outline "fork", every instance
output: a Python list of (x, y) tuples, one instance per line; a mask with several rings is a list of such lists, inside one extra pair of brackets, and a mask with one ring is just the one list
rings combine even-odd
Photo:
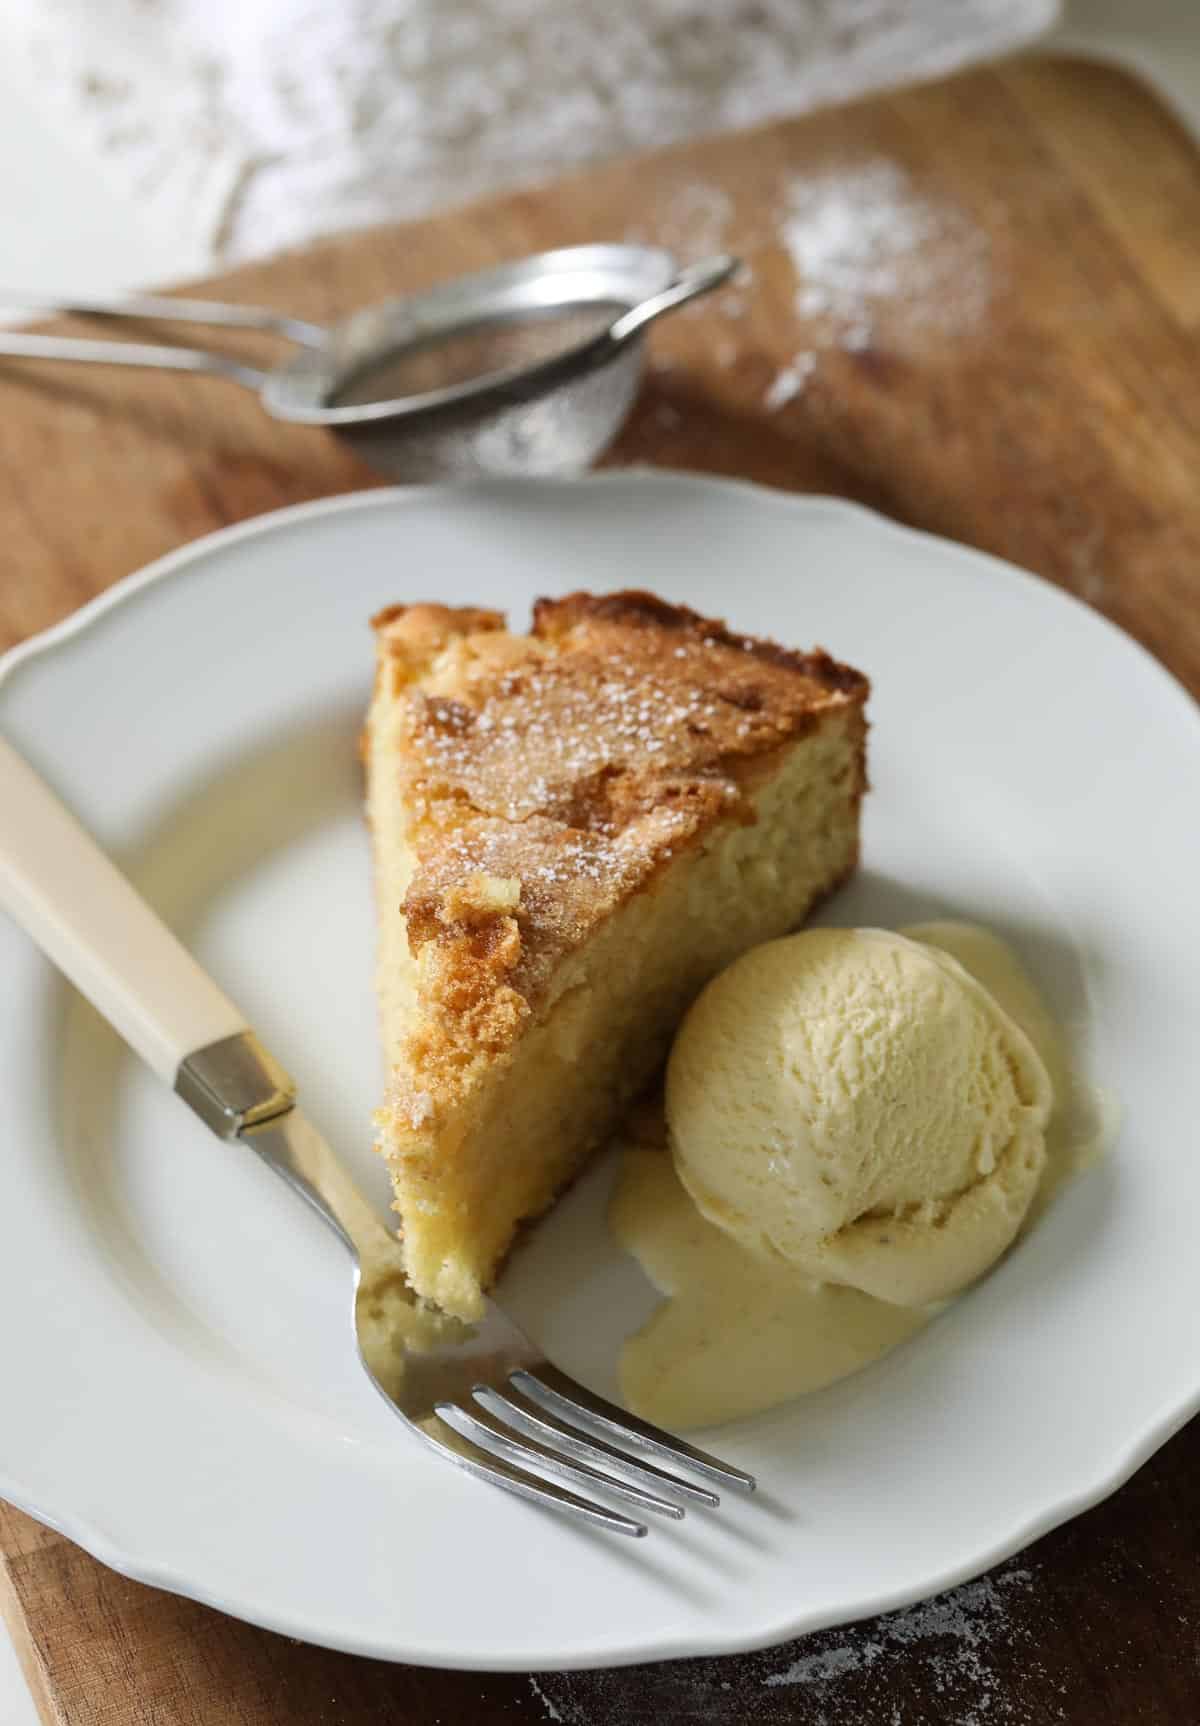
[(218, 1136), (249, 1147), (321, 1216), (342, 1241), (351, 1259), (357, 1348), (365, 1370), (394, 1413), (423, 1443), (476, 1477), (579, 1520), (630, 1536), (646, 1535), (646, 1524), (588, 1495), (597, 1489), (635, 1509), (679, 1520), (686, 1505), (717, 1506), (716, 1485), (752, 1493), (755, 1478), (597, 1396), (549, 1362), (493, 1300), (478, 1325), (467, 1325), (420, 1304), (404, 1279), (402, 1249), (335, 1154), (296, 1105), (294, 1083), (253, 1034), (245, 1019), (24, 759), (0, 738), (0, 903), (148, 1064)]

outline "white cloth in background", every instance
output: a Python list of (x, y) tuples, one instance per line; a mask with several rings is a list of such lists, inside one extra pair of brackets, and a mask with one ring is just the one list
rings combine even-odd
[(0, 0), (7, 54), (27, 57), (34, 86), (179, 247), (181, 272), (215, 261), (258, 255), (334, 228), (418, 214), (512, 184), (537, 181), (584, 162), (799, 111), (1008, 51), (1052, 27), (1058, 16), (1057, 0)]

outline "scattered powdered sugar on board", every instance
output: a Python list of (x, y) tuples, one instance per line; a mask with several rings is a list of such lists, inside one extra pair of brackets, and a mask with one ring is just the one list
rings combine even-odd
[(544, 1719), (553, 1723), (564, 1723), (565, 1717), (553, 1701), (549, 1698), (535, 1675), (529, 1674), (529, 1685), (534, 1697), (542, 1706)]
[(966, 328), (980, 319), (990, 298), (989, 245), (987, 236), (957, 209), (919, 194), (905, 170), (893, 161), (876, 159), (793, 179), (787, 186), (778, 225), (779, 239), (789, 253), (798, 281), (794, 307), (800, 317), (833, 324), (842, 346), (869, 345), (873, 313), (885, 302), (901, 311), (908, 322), (935, 322), (940, 327)]
[[(1027, 1721), (1028, 1714), (996, 1681), (991, 1658), (997, 1638), (1012, 1635), (1007, 1600), (1014, 1590), (1029, 1588), (1033, 1579), (1028, 1569), (1012, 1568), (961, 1586), (951, 1593), (920, 1604), (878, 1621), (877, 1631), (800, 1658), (763, 1680), (768, 1688), (801, 1686), (819, 1690), (829, 1689), (847, 1675), (867, 1672), (910, 1648), (923, 1648), (927, 1669), (936, 1689), (943, 1693), (953, 1685), (968, 1686), (975, 1692), (967, 1714), (959, 1716), (960, 1726), (974, 1726), (977, 1721)], [(1053, 1719), (1047, 1707), (1038, 1719)]]
[(751, 1718), (757, 1726), (781, 1726), (799, 1719), (816, 1726), (917, 1726), (907, 1707), (914, 1695), (935, 1693), (939, 1699), (938, 1719), (959, 1726), (1048, 1726), (1064, 1717), (1057, 1681), (1038, 1663), (1033, 1647), (1035, 1575), (1027, 1566), (1014, 1561), (936, 1598), (858, 1626), (818, 1633), (783, 1648), (736, 1658), (736, 1679), (732, 1660), (711, 1658), (669, 1662), (635, 1669), (537, 1675), (529, 1681), (543, 1720), (563, 1726), (641, 1726), (652, 1718), (664, 1726), (740, 1726)]
[[(793, 175), (784, 186), (767, 232), (745, 232), (727, 190), (699, 179), (675, 187), (649, 220), (627, 229), (626, 240), (665, 244), (686, 261), (731, 248), (744, 260), (738, 284), (710, 301), (696, 301), (679, 315), (740, 318), (754, 283), (754, 253), (763, 246), (780, 246), (788, 253), (796, 278), (793, 305), (802, 344), (766, 387), (762, 400), (767, 412), (777, 412), (802, 395), (824, 351), (855, 353), (871, 349), (884, 325), (892, 335), (922, 331), (961, 337), (983, 322), (996, 285), (990, 238), (958, 205), (919, 189), (902, 164), (877, 156)], [(719, 365), (735, 363), (729, 350), (716, 355)]]
[[(725, 239), (734, 213), (733, 201), (724, 189), (705, 180), (688, 181), (673, 192), (654, 224), (652, 234), (643, 229), (636, 232), (636, 237), (672, 249), (686, 262), (724, 250)], [(631, 231), (629, 238), (634, 239), (635, 233)]]
[(816, 367), (816, 355), (810, 351), (800, 354), (789, 364), (779, 370), (764, 396), (764, 404), (769, 412), (775, 412), (802, 393), (806, 383)]
[(773, 413), (801, 395), (822, 350), (865, 351), (875, 344), (877, 323), (885, 317), (891, 330), (923, 327), (961, 334), (980, 322), (987, 308), (993, 288), (989, 238), (958, 208), (919, 193), (902, 165), (879, 158), (794, 177), (786, 186), (777, 220), (777, 242), (788, 252), (797, 280), (793, 308), (810, 344), (781, 368), (765, 392), (764, 406)]

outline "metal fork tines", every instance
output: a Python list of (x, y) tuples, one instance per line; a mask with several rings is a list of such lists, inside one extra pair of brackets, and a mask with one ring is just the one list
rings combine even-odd
[(646, 1525), (591, 1498), (589, 1490), (600, 1490), (634, 1508), (678, 1520), (688, 1506), (717, 1507), (717, 1486), (752, 1493), (753, 1477), (598, 1396), (551, 1364), (494, 1299), (486, 1303), (483, 1317), (471, 1326), (421, 1305), (406, 1283), (399, 1246), (355, 1187), (344, 1166), (297, 1109), (244, 1134), (246, 1142), (331, 1222), (356, 1260), (355, 1323), (363, 1365), (394, 1412), (438, 1453), (482, 1479), (591, 1523), (638, 1537), (647, 1533)]
[[(647, 1526), (545, 1477), (557, 1475), (574, 1487), (598, 1487), (637, 1508), (680, 1521), (686, 1504), (715, 1508), (721, 1503), (717, 1492), (660, 1463), (666, 1460), (745, 1494), (755, 1491), (754, 1477), (640, 1419), (586, 1389), (543, 1360), (533, 1370), (523, 1367), (508, 1375), (501, 1388), (483, 1381), (472, 1386), (472, 1407), (440, 1400), (431, 1415), (418, 1424), (423, 1437), (461, 1466), (497, 1485), (614, 1531), (644, 1537)], [(609, 1441), (614, 1436), (638, 1454)]]

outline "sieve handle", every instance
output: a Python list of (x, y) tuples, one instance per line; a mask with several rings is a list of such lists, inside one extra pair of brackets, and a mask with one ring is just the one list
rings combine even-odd
[(328, 334), (322, 326), (261, 307), (152, 295), (133, 295), (116, 299), (92, 296), (62, 298), (0, 290), (0, 312), (22, 311), (42, 315), (73, 315), (191, 323), (218, 327), (256, 330), (281, 336), (299, 345), (318, 349), (324, 345)]
[(607, 331), (609, 341), (622, 344), (661, 316), (723, 284), (732, 276), (739, 266), (739, 260), (728, 254), (721, 254), (681, 269), (670, 284), (658, 293), (640, 302), (616, 318)]

